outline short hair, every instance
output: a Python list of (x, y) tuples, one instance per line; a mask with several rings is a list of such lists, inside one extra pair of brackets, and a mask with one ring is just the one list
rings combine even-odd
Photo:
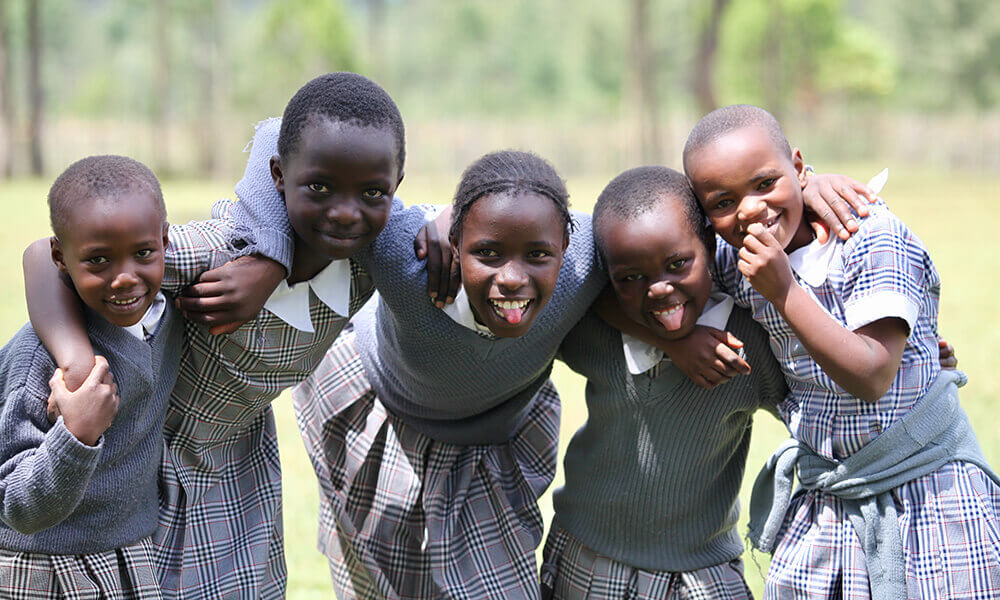
[(767, 111), (754, 105), (741, 104), (722, 107), (711, 112), (702, 118), (690, 132), (685, 144), (683, 152), (684, 169), (688, 171), (688, 160), (690, 155), (707, 144), (716, 140), (732, 131), (750, 126), (760, 126), (765, 130), (770, 140), (778, 150), (790, 156), (791, 148), (777, 120)]
[(715, 249), (715, 236), (696, 197), (688, 179), (684, 174), (669, 168), (660, 166), (642, 166), (625, 171), (609, 182), (599, 196), (594, 208), (593, 217), (595, 240), (603, 258), (605, 257), (605, 248), (600, 232), (600, 225), (606, 218), (614, 218), (624, 221), (632, 221), (652, 211), (668, 200), (673, 200), (681, 206), (686, 224), (704, 244), (711, 262)]
[(529, 152), (510, 150), (504, 150), (484, 155), (466, 168), (454, 196), (450, 238), (459, 240), (464, 220), (474, 202), (485, 196), (496, 194), (514, 194), (530, 192), (549, 199), (555, 203), (568, 235), (574, 228), (569, 209), (569, 196), (564, 182), (551, 164), (539, 156)]
[(320, 117), (335, 122), (351, 123), (360, 127), (390, 128), (397, 145), (397, 169), (402, 173), (405, 157), (405, 137), (402, 117), (396, 104), (384, 89), (366, 77), (351, 72), (335, 72), (316, 77), (301, 87), (287, 104), (283, 114), (278, 141), (278, 154), (283, 157), (291, 156), (298, 148), (303, 129)]
[(159, 181), (150, 169), (140, 162), (124, 156), (114, 155), (97, 155), (80, 159), (69, 166), (58, 176), (49, 190), (48, 199), (51, 226), (56, 237), (60, 237), (72, 224), (69, 217), (72, 208), (83, 202), (100, 198), (113, 199), (121, 197), (125, 192), (136, 191), (147, 192), (153, 198), (164, 221), (166, 220), (166, 209)]

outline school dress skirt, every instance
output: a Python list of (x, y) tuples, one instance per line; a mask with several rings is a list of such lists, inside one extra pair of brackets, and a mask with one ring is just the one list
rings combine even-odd
[(456, 445), (433, 440), (390, 414), (372, 391), (355, 346), (353, 332), (339, 337), (314, 374), (292, 392), (300, 431), (320, 483), (319, 548), (329, 559), (334, 585), (339, 598), (428, 599), (539, 599), (540, 592), (534, 552), (541, 540), (544, 525), (536, 502), (552, 480), (556, 468), (559, 409), (558, 396), (550, 381), (536, 394), (526, 422), (510, 441), (488, 445)]
[(677, 572), (641, 570), (595, 552), (554, 523), (546, 541), (541, 576), (544, 600), (747, 600), (753, 598), (743, 576), (743, 564), (741, 559), (692, 571)]
[(0, 550), (0, 600), (160, 600), (161, 594), (153, 568), (152, 555), (153, 549), (151, 539), (146, 538), (135, 544), (106, 552), (74, 555), (54, 555)]
[[(894, 490), (905, 563), (908, 600), (955, 599), (1000, 599), (1000, 488), (975, 465), (953, 461), (934, 472), (902, 485)], [(864, 552), (840, 500), (828, 493), (812, 490), (792, 498), (766, 578), (765, 598), (866, 600), (871, 598)]]

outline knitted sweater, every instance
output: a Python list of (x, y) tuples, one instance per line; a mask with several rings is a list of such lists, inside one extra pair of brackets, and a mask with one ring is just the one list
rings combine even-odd
[(753, 414), (759, 407), (772, 411), (787, 392), (781, 370), (770, 353), (766, 334), (743, 309), (733, 310), (726, 329), (744, 341), (746, 356), (752, 371), (710, 391), (697, 387), (677, 368), (664, 362), (657, 376), (629, 374), (623, 353), (621, 335), (590, 312), (564, 340), (560, 353), (567, 365), (587, 378), (588, 422), (573, 436), (564, 459), (566, 484), (554, 493), (555, 521), (575, 538), (598, 553), (640, 569), (660, 571), (689, 571), (727, 562), (740, 556), (744, 548), (736, 527), (739, 510), (738, 497), (749, 445)]
[[(593, 239), (590, 215), (573, 212), (577, 230), (572, 233), (553, 297), (536, 319), (528, 333), (520, 338), (488, 339), (454, 322), (447, 314), (433, 306), (426, 294), (426, 264), (415, 257), (412, 241), (426, 221), (426, 209), (419, 207), (406, 208), (396, 199), (387, 225), (373, 243), (352, 257), (368, 271), (381, 297), (377, 304), (371, 303), (354, 318), (358, 347), (367, 376), (381, 401), (396, 415), (426, 435), (445, 442), (470, 444), (495, 443), (507, 440), (518, 430), (530, 407), (530, 400), (548, 377), (560, 341), (585, 312), (607, 282)], [(255, 133), (251, 163), (238, 189), (241, 200), (233, 210), (239, 244), (250, 242), (242, 251), (260, 253), (290, 266), (292, 236), (282, 197), (276, 192), (264, 158), (276, 154), (280, 118), (262, 122)]]
[(184, 324), (169, 303), (152, 342), (145, 342), (87, 310), (88, 333), (96, 353), (107, 358), (121, 397), (118, 413), (95, 447), (83, 445), (66, 429), (61, 416), (54, 425), (47, 420), (48, 381), (57, 366), (29, 324), (23, 327), (0, 351), (0, 387), (3, 391), (0, 426), (0, 549), (51, 554), (78, 554), (103, 552), (132, 544), (152, 534), (158, 522), (157, 474), (162, 452), (162, 430), (168, 398), (176, 377)]

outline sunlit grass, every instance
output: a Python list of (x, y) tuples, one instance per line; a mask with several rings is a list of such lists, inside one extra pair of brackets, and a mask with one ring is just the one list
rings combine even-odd
[[(1000, 288), (995, 279), (1000, 251), (991, 231), (1000, 220), (1000, 205), (995, 201), (1000, 191), (1000, 178), (979, 174), (894, 170), (883, 195), (894, 211), (902, 217), (927, 244), (943, 279), (940, 331), (956, 346), (962, 367), (971, 377), (961, 397), (989, 461), (1000, 466), (1000, 420), (995, 417), (1000, 406), (1000, 370), (991, 364), (992, 350), (1000, 346), (1000, 307), (997, 300)], [(284, 474), (286, 552), (289, 570), (289, 599), (332, 598), (326, 560), (315, 550), (317, 497), (315, 480), (298, 436), (287, 393), (275, 402)], [(0, 249), (9, 259), (0, 265), (0, 280), (6, 293), (0, 297), (0, 335), (9, 338), (26, 320), (21, 280), (20, 256), (29, 241), (50, 234), (44, 200), (48, 182), (23, 180), (0, 183), (0, 192), (6, 220), (0, 240)], [(170, 181), (163, 183), (170, 219), (176, 223), (208, 216), (211, 200), (230, 195), (231, 185), (214, 182)], [(561, 445), (566, 443), (585, 418), (582, 379), (558, 364), (553, 376), (564, 400)], [(744, 508), (751, 479), (772, 448), (784, 437), (783, 427), (763, 412), (757, 419), (742, 497)], [(408, 175), (399, 192), (406, 202), (447, 202), (454, 190), (457, 175), (428, 177)], [(573, 207), (588, 211), (603, 185), (613, 174), (570, 180)], [(883, 166), (856, 165), (845, 167), (842, 171), (864, 180)], [(747, 577), (759, 597), (763, 573), (747, 558)], [(547, 493), (540, 504), (548, 519), (551, 513), (551, 499)], [(766, 556), (758, 555), (762, 568), (766, 568)]]

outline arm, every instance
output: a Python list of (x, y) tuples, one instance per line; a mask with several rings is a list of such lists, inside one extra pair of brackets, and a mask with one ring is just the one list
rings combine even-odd
[(29, 317), (37, 335), (56, 360), (57, 365), (63, 370), (66, 384), (69, 389), (77, 389), (94, 367), (94, 353), (86, 331), (81, 302), (68, 278), (64, 278), (50, 258), (50, 237), (36, 241), (27, 248), (23, 256), (23, 269), (25, 281), (25, 293)]
[(703, 326), (696, 326), (693, 332), (681, 340), (667, 340), (656, 335), (646, 327), (626, 317), (609, 285), (591, 307), (599, 317), (612, 327), (660, 349), (697, 385), (709, 390), (741, 374), (750, 373), (750, 367), (737, 353), (743, 343), (730, 333)]
[(761, 224), (751, 224), (739, 255), (739, 269), (756, 289), (775, 307), (791, 328), (810, 355), (831, 378), (849, 393), (866, 402), (875, 402), (887, 392), (898, 371), (909, 330), (905, 320), (892, 317), (875, 320), (852, 331), (835, 320), (800, 286), (795, 282), (787, 256), (772, 235)]
[(83, 498), (101, 454), (100, 437), (110, 424), (119, 404), (112, 385), (108, 383), (108, 363), (100, 356), (96, 365), (78, 391), (70, 393), (66, 388), (59, 371), (50, 379), (51, 397), (64, 413), (48, 431), (37, 407), (45, 401), (21, 387), (14, 398), (7, 399), (1, 426), (5, 447), (11, 449), (0, 468), (0, 513), (4, 522), (20, 532), (29, 535), (57, 524), (69, 516)]

